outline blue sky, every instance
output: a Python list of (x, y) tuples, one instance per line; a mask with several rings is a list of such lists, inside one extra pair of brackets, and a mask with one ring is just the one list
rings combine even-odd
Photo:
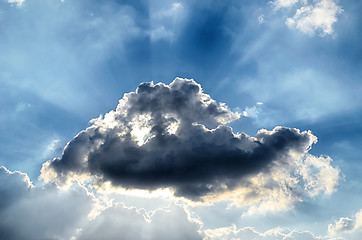
[[(100, 237), (104, 239), (118, 239), (120, 229), (124, 229), (124, 239), (154, 239), (171, 234), (182, 239), (305, 239), (358, 239), (362, 232), (361, 138), (362, 100), (362, 46), (361, 20), (362, 2), (337, 0), (213, 1), (151, 1), (1, 0), (0, 5), (0, 143), (1, 188), (0, 215), (10, 220), (0, 222), (0, 233), (8, 239), (21, 239), (24, 235), (32, 239), (88, 239)], [(252, 137), (261, 129), (271, 131), (277, 126), (309, 131), (319, 139), (306, 154), (325, 160), (313, 160), (302, 180), (314, 178), (313, 187), (323, 189), (316, 194), (305, 193), (303, 189), (283, 208), (276, 208), (270, 203), (264, 212), (262, 203), (266, 201), (262, 193), (259, 202), (237, 204), (223, 195), (205, 202), (193, 202), (185, 195), (177, 196), (178, 185), (160, 184), (176, 191), (176, 195), (165, 196), (156, 192), (138, 194), (117, 189), (107, 192), (98, 189), (89, 182), (81, 183), (68, 174), (64, 177), (77, 182), (70, 185), (49, 176), (51, 171), (43, 165), (56, 158), (64, 162), (63, 149), (80, 132), (88, 127), (103, 126), (106, 120), (90, 121), (115, 109), (125, 93), (133, 92), (144, 82), (165, 83), (171, 91), (175, 77), (193, 79), (214, 101), (226, 103), (228, 117), (235, 113), (239, 119), (212, 115), (200, 118), (207, 127), (216, 128), (218, 124), (231, 126), (234, 134), (245, 133)], [(48, 226), (47, 230), (36, 228), (30, 221), (38, 210), (38, 223)], [(60, 213), (47, 210), (63, 206), (71, 212)], [(132, 188), (137, 185), (121, 182), (120, 186)], [(256, 184), (249, 188), (243, 185), (245, 191), (255, 191)], [(171, 222), (166, 230), (158, 226)], [(131, 109), (137, 105), (125, 100)], [(54, 219), (67, 219), (69, 225)], [(333, 160), (320, 167), (321, 161)], [(85, 173), (96, 179), (93, 171)], [(99, 235), (106, 231), (111, 233), (106, 236)], [(265, 186), (258, 191), (271, 190)], [(24, 221), (16, 221), (23, 214)], [(74, 149), (82, 147), (75, 142)], [(19, 229), (35, 229), (28, 232)], [(326, 190), (333, 185), (331, 192)], [(338, 176), (333, 175), (338, 169)]]

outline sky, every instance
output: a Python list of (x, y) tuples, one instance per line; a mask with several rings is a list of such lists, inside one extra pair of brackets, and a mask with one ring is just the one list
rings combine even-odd
[(229, 240), (358, 240), (362, 234), (362, 60), (362, 2), (346, 0), (249, 0), (161, 1), (31, 0), (0, 0), (0, 239), (14, 240), (171, 239)]

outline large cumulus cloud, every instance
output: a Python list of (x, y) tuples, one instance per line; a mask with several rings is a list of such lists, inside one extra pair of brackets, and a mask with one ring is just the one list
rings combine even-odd
[[(239, 118), (239, 114), (231, 111), (225, 104), (217, 102), (203, 92), (201, 86), (192, 80), (177, 78), (168, 85), (161, 83), (142, 83), (136, 91), (124, 95), (118, 104), (117, 109), (91, 121), (92, 125), (77, 135), (64, 149), (62, 157), (44, 164), (42, 170), (42, 178), (47, 181), (55, 181), (61, 185), (72, 179), (92, 178), (97, 185), (106, 183), (128, 189), (139, 189), (154, 190), (160, 188), (172, 188), (176, 195), (197, 200), (227, 192), (240, 188), (254, 187), (255, 177), (270, 176), (270, 180), (264, 184), (263, 189), (282, 190), (289, 191), (290, 187), (284, 177), (288, 175), (290, 184), (302, 183), (304, 189), (309, 190), (312, 196), (322, 192), (332, 192), (337, 184), (339, 171), (330, 165), (331, 159), (319, 159), (307, 153), (317, 139), (311, 132), (285, 127), (277, 127), (270, 131), (262, 129), (253, 137), (240, 133), (235, 133), (227, 124)], [(246, 195), (251, 196), (256, 194), (249, 191)], [(331, 174), (331, 178), (326, 177), (325, 174)], [(284, 185), (280, 186), (281, 181)]]

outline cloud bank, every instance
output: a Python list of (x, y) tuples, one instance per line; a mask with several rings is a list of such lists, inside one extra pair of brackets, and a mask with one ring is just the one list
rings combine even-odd
[(0, 167), (0, 239), (13, 240), (21, 240), (25, 239), (34, 240), (46, 239), (51, 240), (84, 240), (101, 239), (108, 240), (119, 239), (120, 235), (124, 239), (202, 239), (202, 234), (200, 230), (202, 223), (189, 217), (187, 212), (182, 206), (174, 204), (148, 212), (144, 209), (138, 209), (134, 207), (129, 207), (120, 202), (114, 203), (100, 211), (98, 215), (90, 217), (90, 213), (100, 207), (99, 198), (84, 188), (76, 184), (66, 190), (61, 190), (52, 185), (45, 185), (41, 187), (34, 186), (29, 180), (27, 174), (17, 171), (13, 172), (8, 170), (4, 167)]
[(43, 165), (41, 177), (47, 182), (54, 181), (59, 185), (65, 185), (73, 180), (92, 179), (96, 187), (106, 184), (127, 189), (137, 189), (154, 190), (162, 188), (172, 189), (175, 195), (193, 200), (222, 200), (223, 196), (234, 200), (240, 205), (264, 202), (266, 207), (272, 201), (285, 201), (284, 205), (279, 203), (280, 208), (289, 208), (293, 202), (300, 201), (305, 192), (311, 197), (323, 192), (329, 194), (338, 186), (339, 170), (331, 166), (331, 159), (327, 157), (316, 157), (308, 153), (312, 144), (318, 140), (311, 132), (285, 127), (277, 127), (270, 131), (262, 129), (253, 137), (240, 133), (234, 133), (227, 124), (239, 118), (241, 114), (233, 112), (223, 103), (219, 103), (203, 92), (199, 84), (189, 79), (176, 78), (170, 85), (162, 84), (142, 83), (135, 92), (125, 94), (119, 102), (117, 109), (91, 121), (92, 125), (78, 134), (64, 149), (62, 157), (47, 162)]
[(201, 219), (193, 217), (187, 206), (171, 203), (167, 206), (151, 211), (126, 205), (121, 202), (111, 203), (108, 207), (101, 209), (98, 215), (90, 217), (90, 213), (99, 207), (99, 198), (84, 188), (76, 184), (70, 188), (63, 190), (57, 188), (53, 185), (45, 185), (39, 188), (33, 185), (26, 174), (18, 171), (9, 171), (4, 167), (0, 167), (0, 191), (2, 195), (0, 209), (0, 239), (19, 240), (23, 239), (36, 240), (42, 239), (57, 240), (65, 239), (76, 240), (83, 240), (102, 239), (109, 240), (118, 239), (121, 235), (123, 239), (193, 239), (197, 240), (259, 239), (278, 240), (276, 239), (315, 240), (329, 239), (331, 240), (358, 239), (361, 227), (361, 212), (357, 213), (353, 222), (354, 228), (340, 228), (341, 220), (329, 226), (329, 231), (333, 234), (343, 233), (347, 232), (346, 238), (335, 237), (315, 236), (312, 232), (292, 230), (278, 227), (264, 232), (259, 232), (251, 227), (238, 228), (234, 225), (227, 227), (204, 229)]

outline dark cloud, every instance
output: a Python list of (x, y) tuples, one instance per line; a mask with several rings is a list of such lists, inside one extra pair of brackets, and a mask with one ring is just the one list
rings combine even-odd
[(193, 199), (197, 199), (208, 194), (221, 192), (232, 189), (241, 184), (244, 177), (261, 172), (268, 172), (272, 163), (278, 162), (287, 164), (287, 159), (297, 155), (305, 154), (316, 140), (315, 136), (310, 133), (284, 127), (276, 127), (273, 131), (261, 130), (253, 138), (245, 134), (235, 134), (226, 124), (238, 118), (239, 114), (231, 112), (225, 104), (218, 103), (202, 92), (201, 86), (192, 80), (177, 78), (169, 85), (162, 84), (144, 83), (139, 86), (136, 91), (124, 95), (115, 111), (111, 111), (103, 117), (93, 120), (93, 125), (78, 134), (65, 148), (62, 157), (51, 162), (44, 163), (42, 177), (47, 180), (56, 173), (58, 181), (65, 182), (70, 176), (83, 174), (92, 175), (99, 182), (111, 181), (112, 185), (121, 187), (153, 190), (159, 188), (172, 187), (177, 195)]

